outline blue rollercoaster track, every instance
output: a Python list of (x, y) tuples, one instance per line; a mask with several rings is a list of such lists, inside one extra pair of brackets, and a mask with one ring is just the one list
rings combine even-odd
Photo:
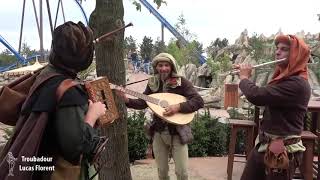
[[(154, 9), (152, 5), (145, 0), (139, 0), (149, 11), (151, 13), (169, 30), (185, 47), (188, 43), (188, 42), (173, 26), (162, 16), (161, 15), (156, 9)], [(197, 51), (195, 52), (194, 52), (197, 56), (199, 60), (200, 64), (204, 64), (206, 61), (204, 57)]]
[[(27, 63), (28, 62), (38, 56), (41, 56), (39, 55), (33, 55), (27, 58), (25, 58), (18, 53), (9, 43), (9, 42), (5, 40), (3, 36), (0, 35), (0, 43), (2, 43), (8, 50), (12, 52), (15, 57), (16, 57), (18, 62), (22, 65), (26, 65)], [(81, 11), (87, 25), (88, 25), (88, 18), (83, 8), (78, 0), (74, 0)], [(4, 72), (12, 69), (16, 67), (18, 63), (13, 63), (15, 64), (7, 65), (9, 66), (0, 67), (0, 72)]]

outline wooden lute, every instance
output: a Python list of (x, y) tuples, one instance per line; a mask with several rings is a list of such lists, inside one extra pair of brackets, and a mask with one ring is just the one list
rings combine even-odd
[[(171, 124), (182, 125), (190, 123), (193, 119), (195, 114), (195, 112), (189, 113), (177, 113), (171, 116), (164, 116), (163, 113), (164, 112), (166, 107), (170, 105), (186, 102), (186, 98), (184, 96), (176, 94), (170, 93), (156, 93), (148, 95), (143, 94), (129, 89), (123, 88), (125, 93), (141, 99), (145, 100), (148, 106), (157, 116)], [(122, 88), (122, 87), (110, 83), (110, 87), (113, 88), (117, 89)]]

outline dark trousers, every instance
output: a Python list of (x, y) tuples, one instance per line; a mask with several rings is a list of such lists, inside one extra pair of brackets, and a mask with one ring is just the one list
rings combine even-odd
[(281, 172), (277, 172), (267, 173), (266, 168), (264, 162), (264, 153), (260, 153), (257, 151), (258, 147), (257, 145), (251, 152), (249, 156), (247, 161), (246, 166), (241, 177), (241, 180), (291, 180), (297, 167), (301, 164), (302, 160), (303, 152), (292, 153), (288, 153), (289, 159), (290, 159), (289, 164), (289, 169)]

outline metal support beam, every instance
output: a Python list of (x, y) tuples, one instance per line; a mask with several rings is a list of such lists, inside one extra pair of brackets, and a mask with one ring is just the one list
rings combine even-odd
[(63, 1), (61, 1), (61, 8), (63, 17), (64, 23), (66, 22), (64, 10), (63, 5)]
[(39, 4), (40, 8), (39, 6), (40, 11), (39, 9), (40, 19), (40, 54), (41, 56), (40, 61), (42, 60), (43, 62), (44, 58), (44, 54), (43, 41), (43, 11), (42, 0), (39, 0)]
[(51, 13), (50, 7), (49, 0), (46, 0), (48, 15), (49, 21), (51, 33), (52, 36), (53, 34), (53, 27)]
[(22, 37), (23, 30), (24, 18), (25, 8), (25, 4), (26, 0), (23, 1), (23, 6), (21, 19), (20, 34), (19, 42), (18, 53), (20, 54), (21, 53), (21, 49)]
[(54, 28), (55, 30), (57, 21), (59, 11), (60, 3), (61, 0), (59, 0), (58, 3), (56, 13), (55, 19)]
[(39, 38), (40, 38), (40, 29), (38, 17), (36, 7), (34, 0), (32, 0), (33, 4), (34, 13), (36, 22), (37, 25)]
[(164, 26), (161, 22), (161, 38), (163, 45), (164, 43)]

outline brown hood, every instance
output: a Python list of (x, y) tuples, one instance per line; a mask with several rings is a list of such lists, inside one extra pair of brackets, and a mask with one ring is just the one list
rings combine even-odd
[(302, 39), (298, 38), (294, 35), (279, 35), (281, 36), (277, 36), (275, 40), (275, 44), (277, 44), (280, 42), (289, 43), (290, 45), (290, 50), (289, 61), (287, 66), (285, 70), (281, 72), (279, 66), (276, 66), (276, 68), (271, 80), (269, 83), (270, 84), (276, 83), (287, 77), (294, 75), (297, 75), (302, 77), (307, 80), (308, 78), (308, 71), (307, 64), (309, 60), (310, 52), (310, 50), (308, 46)]
[(49, 57), (50, 63), (57, 67), (68, 71), (70, 69), (77, 72), (84, 70), (88, 68), (92, 62), (93, 58), (94, 47), (93, 42), (93, 33), (91, 29), (87, 27), (81, 22), (76, 23), (69, 21), (61, 25), (56, 28), (53, 33), (52, 43), (52, 47), (51, 52)]

